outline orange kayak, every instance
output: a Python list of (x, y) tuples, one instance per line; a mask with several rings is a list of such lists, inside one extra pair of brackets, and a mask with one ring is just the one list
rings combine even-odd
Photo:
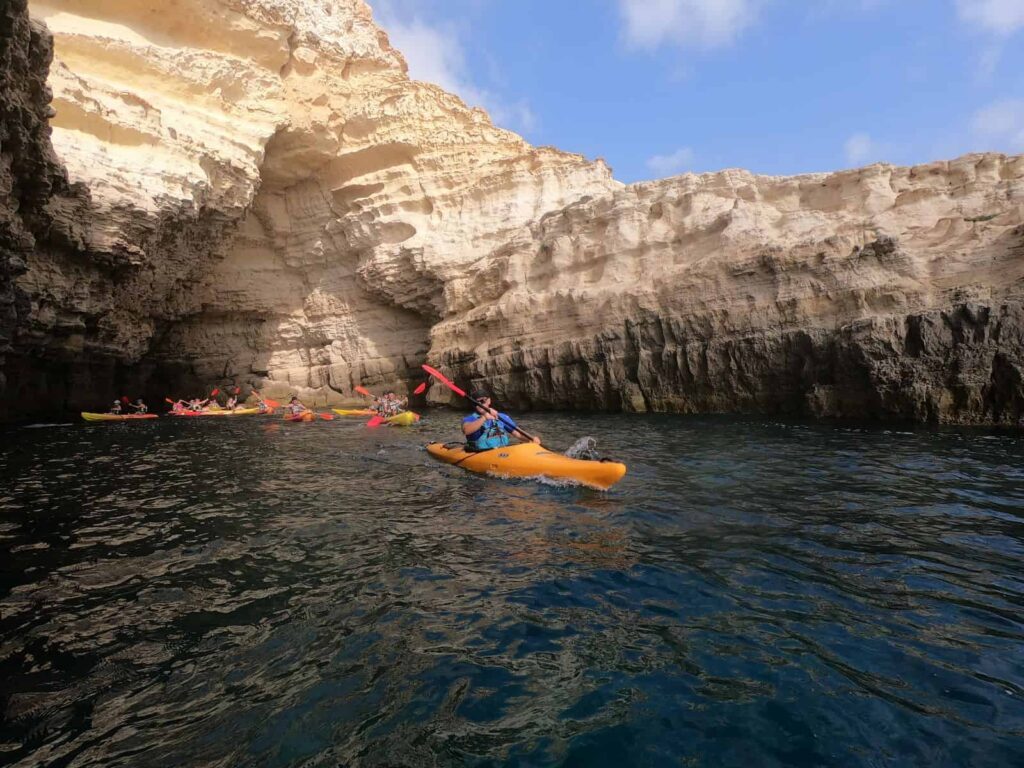
[(316, 417), (314, 413), (310, 411), (306, 411), (298, 414), (289, 414), (284, 416), (284, 420), (292, 422), (310, 422), (314, 421)]
[(610, 461), (595, 461), (575, 459), (549, 451), (541, 446), (530, 443), (512, 445), (480, 452), (466, 452), (464, 443), (434, 443), (426, 445), (427, 450), (434, 458), (470, 471), (502, 477), (529, 478), (541, 477), (559, 481), (567, 481), (599, 489), (606, 490), (622, 479), (627, 470), (626, 464)]

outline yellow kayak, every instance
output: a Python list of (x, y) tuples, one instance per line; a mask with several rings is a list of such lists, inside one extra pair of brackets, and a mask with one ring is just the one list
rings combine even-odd
[(374, 416), (376, 412), (369, 409), (338, 409), (336, 408), (331, 410), (336, 414), (342, 416)]
[(124, 414), (122, 415), (103, 413), (80, 412), (83, 419), (90, 422), (119, 421), (145, 420), (158, 418), (157, 414)]
[(420, 420), (420, 415), (410, 411), (406, 411), (384, 420), (389, 424), (397, 426), (409, 426), (414, 424)]
[(235, 410), (217, 409), (195, 412), (191, 411), (177, 412), (172, 412), (168, 415), (183, 417), (228, 417), (235, 416), (256, 415), (261, 413), (270, 414), (272, 410), (261, 411), (259, 408), (240, 408)]
[(574, 459), (550, 451), (540, 446), (530, 443), (512, 445), (480, 452), (466, 452), (464, 443), (434, 443), (427, 445), (427, 451), (436, 459), (475, 472), (497, 476), (522, 478), (543, 477), (554, 480), (566, 480), (602, 490), (606, 490), (622, 479), (628, 469), (624, 464), (610, 461), (594, 461)]

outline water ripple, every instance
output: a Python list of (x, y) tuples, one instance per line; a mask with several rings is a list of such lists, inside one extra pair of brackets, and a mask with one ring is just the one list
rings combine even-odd
[(367, 430), (357, 421), (291, 425), (262, 421), (65, 425), (9, 433), (0, 457), (0, 680), (0, 764), (89, 766), (566, 765), (1008, 765), (1024, 763), (1024, 451), (1019, 436), (969, 430), (899, 430), (731, 418), (532, 416), (528, 423), (558, 445), (590, 433), (630, 465), (630, 475), (611, 493), (479, 477), (433, 462), (421, 448), (427, 440), (450, 437), (455, 416), (440, 411), (413, 430)]

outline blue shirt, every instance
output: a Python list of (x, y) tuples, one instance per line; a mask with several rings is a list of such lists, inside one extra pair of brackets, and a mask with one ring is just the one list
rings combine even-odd
[[(473, 442), (483, 437), (487, 430), (494, 425), (495, 420), (491, 419), (487, 419), (482, 427), (475, 432), (467, 436), (467, 441)], [(518, 428), (513, 420), (504, 413), (498, 412), (501, 419), (501, 424), (505, 431), (509, 433)], [(463, 418), (463, 423), (471, 422), (480, 418), (480, 414), (474, 413)]]

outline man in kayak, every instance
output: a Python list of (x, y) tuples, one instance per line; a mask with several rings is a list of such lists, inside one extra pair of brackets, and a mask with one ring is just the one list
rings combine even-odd
[(120, 400), (115, 400), (110, 408), (109, 413), (113, 415), (122, 415), (122, 408)]
[(382, 417), (387, 418), (393, 417), (404, 411), (407, 404), (407, 399), (399, 399), (393, 391), (389, 391), (384, 393), (382, 405), (383, 409), (381, 413)]
[(143, 415), (148, 413), (148, 408), (145, 404), (142, 398), (138, 398), (135, 403), (128, 405), (133, 409), (139, 414)]
[(540, 444), (540, 438), (536, 436), (531, 440), (520, 432), (512, 419), (503, 413), (499, 413), (491, 407), (491, 397), (485, 390), (475, 390), (470, 396), (481, 405), (475, 408), (475, 412), (465, 417), (462, 422), (462, 430), (466, 438), (467, 450), (482, 451), (509, 445), (511, 436), (524, 441)]
[(303, 404), (299, 400), (297, 396), (293, 395), (290, 400), (287, 406), (293, 416), (296, 416), (308, 411), (308, 408)]

